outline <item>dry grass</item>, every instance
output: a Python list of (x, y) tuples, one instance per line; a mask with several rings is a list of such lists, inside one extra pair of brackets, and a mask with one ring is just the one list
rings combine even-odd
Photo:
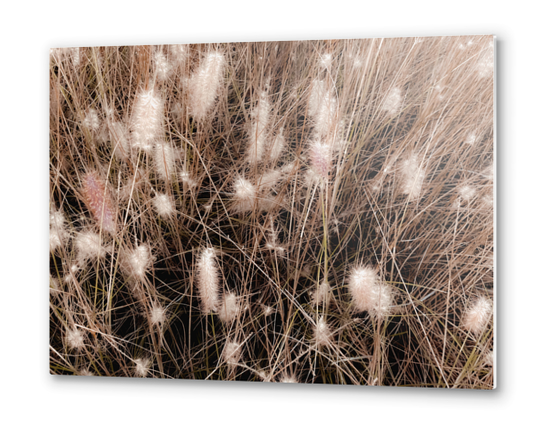
[(493, 41), (491, 37), (420, 38), (171, 46), (108, 47), (53, 50), (51, 55), (50, 186), (51, 231), (50, 368), (53, 374), (120, 376), (491, 389), (493, 385)]

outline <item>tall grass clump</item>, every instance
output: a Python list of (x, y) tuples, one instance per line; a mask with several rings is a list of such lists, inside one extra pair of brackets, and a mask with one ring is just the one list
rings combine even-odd
[(50, 58), (50, 370), (52, 374), (485, 389), (494, 388), (494, 157), (493, 40), (491, 36), (413, 38), (53, 49)]

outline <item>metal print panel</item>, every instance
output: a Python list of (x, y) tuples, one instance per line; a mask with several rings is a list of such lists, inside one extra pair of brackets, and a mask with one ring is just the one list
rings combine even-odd
[(442, 37), (51, 49), (50, 67), (50, 373), (66, 375), (482, 389), (494, 388), (494, 40), (492, 36)]

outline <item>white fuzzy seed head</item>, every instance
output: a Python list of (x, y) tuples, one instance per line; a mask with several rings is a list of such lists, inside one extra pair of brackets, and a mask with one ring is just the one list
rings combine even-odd
[(50, 228), (59, 229), (63, 229), (63, 228), (65, 224), (65, 219), (64, 215), (61, 211), (51, 210), (50, 213)]
[(52, 210), (50, 213), (50, 251), (53, 252), (60, 248), (69, 237), (69, 233), (65, 229), (65, 217), (61, 211), (56, 211)]
[(472, 303), (466, 311), (463, 317), (463, 325), (466, 330), (476, 336), (482, 333), (488, 324), (493, 313), (493, 306), (491, 300), (486, 297), (481, 297)]
[(72, 62), (74, 66), (74, 67), (78, 67), (81, 62), (80, 48), (76, 47), (75, 48), (71, 48), (67, 49), (69, 52), (70, 57), (71, 55)]
[(180, 68), (184, 66), (188, 57), (188, 50), (186, 45), (172, 45), (171, 47), (170, 45), (170, 50), (172, 62), (175, 67)]
[(424, 181), (426, 173), (425, 169), (422, 168), (419, 160), (416, 155), (413, 155), (402, 163), (400, 171), (400, 181), (402, 193), (409, 196), (409, 201), (417, 198), (422, 194)]
[(224, 297), (222, 304), (219, 311), (219, 318), (224, 322), (229, 324), (238, 316), (239, 312), (239, 303), (236, 295), (232, 293), (227, 293)]
[(314, 341), (317, 346), (322, 346), (329, 345), (331, 340), (331, 332), (328, 325), (323, 317), (320, 317), (314, 328)]
[(261, 161), (266, 147), (267, 131), (267, 127), (269, 123), (269, 118), (271, 107), (270, 103), (265, 92), (263, 92), (260, 96), (257, 106), (253, 110), (251, 114), (251, 124), (247, 149), (247, 161), (253, 165)]
[(466, 143), (470, 145), (474, 145), (476, 143), (477, 139), (476, 134), (474, 133), (469, 133), (465, 141)]
[(157, 174), (162, 180), (166, 181), (170, 180), (174, 171), (175, 158), (176, 154), (175, 150), (167, 143), (158, 143), (154, 149), (154, 160), (155, 170)]
[(99, 234), (91, 231), (86, 231), (76, 235), (75, 240), (75, 245), (77, 252), (77, 257), (79, 264), (83, 264), (86, 260), (94, 260), (105, 257), (106, 249), (103, 245)]
[(283, 172), (279, 169), (275, 169), (267, 172), (262, 175), (259, 180), (259, 188), (265, 190), (273, 188), (277, 184), (279, 183), (283, 176)]
[(91, 131), (97, 132), (100, 127), (100, 120), (98, 116), (97, 112), (94, 108), (90, 108), (87, 113), (82, 123), (84, 127)]
[(80, 368), (78, 375), (81, 376), (85, 376), (87, 377), (94, 376), (94, 373), (89, 370), (88, 368), (82, 368), (81, 370)]
[(50, 290), (50, 294), (54, 296), (58, 294), (61, 290), (61, 286), (59, 281), (57, 278), (51, 277), (50, 278), (50, 284), (49, 286)]
[(493, 209), (494, 205), (493, 196), (492, 194), (488, 194), (488, 195), (483, 196), (481, 200), (482, 200), (482, 206), (487, 209)]
[(132, 130), (132, 145), (147, 152), (151, 151), (154, 145), (163, 135), (163, 121), (164, 115), (163, 106), (163, 102), (154, 89), (140, 91), (134, 103), (131, 122)]
[(213, 248), (206, 248), (201, 253), (197, 262), (197, 283), (201, 304), (201, 309), (203, 313), (208, 314), (218, 309), (219, 303), (219, 276), (217, 267), (215, 261), (217, 259)]
[(264, 316), (268, 317), (274, 313), (274, 309), (271, 307), (267, 305), (261, 305)]
[(113, 149), (116, 156), (119, 160), (127, 161), (130, 156), (130, 144), (128, 132), (124, 124), (120, 122), (112, 122), (108, 124), (109, 128), (109, 134)]
[(126, 270), (129, 275), (137, 279), (141, 279), (145, 277), (145, 275), (149, 268), (152, 264), (153, 259), (150, 248), (145, 244), (143, 244), (128, 252), (125, 258), (125, 263), (124, 265)]
[(319, 111), (324, 98), (326, 94), (325, 82), (321, 80), (313, 80), (311, 87), (311, 92), (309, 100), (308, 109), (309, 115), (314, 118), (316, 118)]
[(76, 328), (70, 330), (68, 330), (66, 334), (65, 340), (67, 345), (72, 349), (77, 350), (79, 350), (84, 347), (84, 335), (82, 331)]
[(327, 305), (329, 301), (331, 292), (331, 288), (329, 284), (327, 282), (323, 282), (321, 283), (320, 283), (313, 295), (313, 299), (314, 303)]
[(482, 173), (483, 176), (487, 179), (490, 184), (493, 184), (494, 180), (494, 172), (493, 165), (489, 165), (491, 166), (486, 167)]
[(486, 353), (483, 360), (485, 365), (492, 367), (494, 366), (495, 357), (494, 352), (495, 351), (491, 350)]
[(320, 65), (323, 67), (321, 68), (330, 69), (333, 59), (332, 55), (328, 53), (323, 55), (320, 61)]
[(281, 379), (280, 382), (283, 383), (298, 383), (298, 381), (295, 375), (291, 374), (284, 374)]
[(223, 76), (225, 60), (224, 56), (218, 52), (210, 52), (205, 58), (198, 69), (191, 77), (189, 81), (189, 107), (191, 114), (196, 121), (202, 121), (208, 114), (215, 101), (218, 94), (218, 90)]
[(382, 110), (386, 111), (393, 115), (397, 114), (399, 112), (403, 98), (402, 95), (402, 90), (398, 87), (393, 87), (389, 92), (384, 101), (382, 105)]
[(246, 179), (240, 176), (236, 180), (233, 187), (234, 191), (233, 195), (233, 199), (235, 204), (235, 210), (240, 213), (251, 211), (254, 208), (256, 200), (256, 189), (254, 185)]
[(157, 51), (154, 55), (154, 61), (155, 75), (158, 81), (166, 81), (170, 74), (172, 68), (166, 57), (163, 52)]
[(135, 376), (143, 378), (146, 377), (150, 369), (151, 364), (151, 360), (148, 358), (139, 358), (134, 360), (135, 366), (135, 371), (134, 369)]
[(223, 359), (228, 365), (232, 366), (238, 364), (241, 357), (242, 349), (241, 345), (238, 342), (228, 341), (225, 346), (223, 352)]
[(315, 129), (318, 136), (324, 137), (335, 131), (339, 120), (338, 115), (337, 100), (333, 93), (327, 91), (322, 98), (317, 112), (315, 118)]
[(478, 73), (481, 78), (489, 78), (493, 76), (494, 70), (494, 47), (493, 42), (489, 42), (486, 48), (484, 48), (480, 54), (480, 57), (477, 66)]
[(470, 185), (465, 185), (461, 187), (460, 187), (458, 191), (460, 197), (462, 201), (467, 202), (468, 202), (474, 199), (477, 193), (476, 188)]
[(376, 284), (373, 289), (373, 304), (369, 311), (370, 314), (375, 318), (381, 320), (385, 318), (390, 315), (393, 304), (393, 292), (391, 287), (382, 283), (380, 284)]
[(150, 314), (149, 320), (151, 325), (156, 326), (158, 326), (163, 325), (167, 318), (167, 315), (165, 309), (160, 305), (156, 305), (151, 309)]
[(285, 138), (283, 134), (283, 129), (281, 128), (279, 132), (274, 139), (270, 142), (268, 147), (269, 153), (269, 159), (271, 163), (276, 162), (280, 157), (284, 148), (285, 144)]
[(153, 200), (153, 204), (159, 216), (166, 219), (171, 217), (175, 212), (175, 206), (173, 201), (168, 195), (164, 194), (157, 194)]
[(379, 279), (376, 271), (370, 267), (358, 266), (352, 270), (349, 280), (348, 287), (356, 309), (361, 312), (370, 310), (374, 304), (374, 289)]

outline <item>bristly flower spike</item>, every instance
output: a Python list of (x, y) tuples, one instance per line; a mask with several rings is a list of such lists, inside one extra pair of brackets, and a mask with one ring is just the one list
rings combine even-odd
[(89, 210), (92, 214), (94, 218), (104, 230), (112, 234), (116, 233), (116, 215), (109, 194), (103, 181), (96, 172), (88, 172), (83, 179), (83, 193), (85, 202)]

